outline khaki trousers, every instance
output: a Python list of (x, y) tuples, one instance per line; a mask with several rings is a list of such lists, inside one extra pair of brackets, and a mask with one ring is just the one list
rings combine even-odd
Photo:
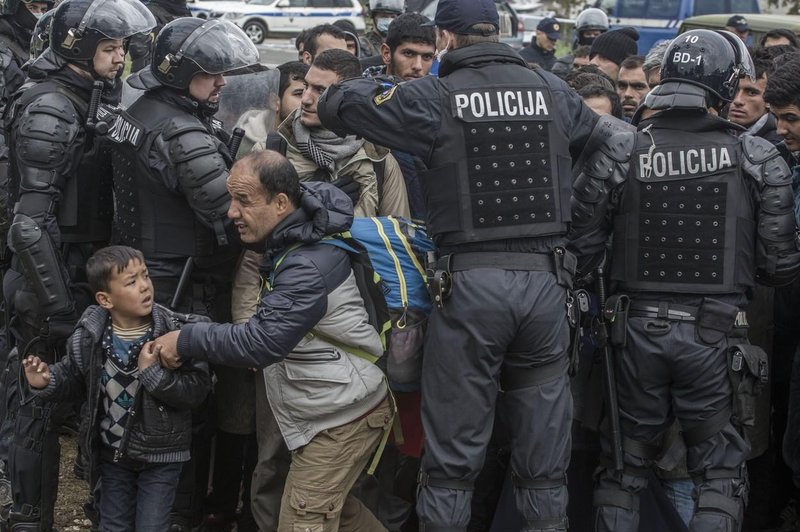
[(343, 531), (380, 532), (386, 530), (365, 506), (349, 492), (375, 451), (386, 429), (392, 424), (392, 414), (388, 398), (366, 416), (345, 425), (322, 431), (313, 438), (310, 443), (292, 453), (292, 460), (282, 499), (278, 532), (330, 532)]

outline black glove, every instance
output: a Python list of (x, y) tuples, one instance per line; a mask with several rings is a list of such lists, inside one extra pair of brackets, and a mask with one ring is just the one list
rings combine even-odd
[(340, 177), (331, 183), (349, 196), (354, 206), (357, 203), (360, 197), (360, 185), (354, 180), (352, 175), (345, 175)]

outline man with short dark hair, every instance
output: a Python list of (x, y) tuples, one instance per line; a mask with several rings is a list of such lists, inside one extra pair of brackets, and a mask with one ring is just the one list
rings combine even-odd
[(746, 128), (748, 134), (766, 139), (774, 145), (779, 144), (782, 139), (776, 130), (776, 125), (774, 117), (769, 111), (767, 104), (764, 100), (764, 93), (766, 89), (768, 80), (768, 72), (773, 64), (764, 53), (755, 53), (753, 59), (755, 70), (755, 81), (746, 77), (740, 80), (736, 95), (731, 103), (728, 115), (730, 121)]
[(778, 28), (769, 31), (763, 35), (760, 41), (760, 47), (765, 48), (776, 46), (787, 45), (797, 48), (800, 47), (800, 40), (794, 32), (788, 29)]
[(347, 51), (346, 35), (340, 28), (331, 24), (322, 24), (305, 31), (303, 35), (303, 50), (298, 52), (303, 62), (310, 66), (317, 55), (328, 49), (339, 49)]
[[(428, 75), (433, 64), (436, 50), (436, 40), (434, 28), (423, 25), (430, 21), (425, 16), (414, 13), (406, 13), (393, 20), (389, 27), (386, 40), (381, 49), (383, 65), (367, 68), (364, 73), (364, 77), (373, 77), (385, 84), (387, 90), (398, 82), (421, 78)], [(420, 220), (424, 219), (424, 202), (418, 176), (418, 165), (413, 156), (403, 151), (392, 150), (392, 154), (399, 164), (405, 181), (411, 215), (412, 219)]]
[(561, 26), (555, 18), (545, 17), (538, 23), (535, 34), (531, 41), (530, 45), (519, 51), (520, 56), (529, 63), (538, 65), (545, 70), (550, 71), (555, 63), (556, 59), (554, 52), (557, 41), (561, 38), (560, 30)]
[(610, 115), (621, 119), (623, 115), (619, 95), (613, 91), (600, 84), (586, 85), (577, 91), (588, 107), (590, 107), (597, 115)]
[[(326, 50), (316, 57), (305, 78), (305, 88), (299, 109), (284, 120), (277, 132), (286, 142), (286, 156), (295, 167), (302, 181), (324, 181), (331, 182), (346, 178), (358, 184), (359, 190), (354, 199), (355, 216), (395, 215), (409, 217), (408, 201), (402, 175), (396, 161), (386, 148), (380, 147), (355, 136), (340, 137), (323, 127), (317, 115), (317, 103), (320, 95), (330, 86), (342, 80), (361, 76), (362, 72), (358, 59), (344, 50)], [(253, 150), (265, 149), (266, 143), (257, 143)]]
[(643, 69), (644, 58), (641, 56), (630, 56), (621, 63), (617, 81), (617, 92), (621, 101), (624, 115), (627, 120), (631, 119), (639, 105), (646, 95), (650, 88), (647, 82), (645, 73)]

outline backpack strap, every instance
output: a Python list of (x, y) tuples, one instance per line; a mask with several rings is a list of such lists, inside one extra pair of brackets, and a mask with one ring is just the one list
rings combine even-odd
[(385, 179), (386, 165), (386, 161), (387, 160), (383, 159), (379, 161), (373, 162), (373, 166), (375, 171), (376, 177), (377, 186), (378, 204), (378, 212), (381, 212), (381, 205), (383, 198), (384, 187)]

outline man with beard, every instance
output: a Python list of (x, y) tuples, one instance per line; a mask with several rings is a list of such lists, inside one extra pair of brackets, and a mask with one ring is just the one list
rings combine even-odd
[(622, 105), (624, 117), (629, 121), (632, 117), (649, 90), (649, 88), (643, 68), (644, 58), (640, 56), (632, 56), (627, 58), (621, 63), (617, 83), (617, 92), (620, 98)]
[(4, 279), (6, 303), (15, 316), (12, 332), (18, 347), (18, 355), (10, 357), (5, 401), (10, 410), (7, 420), (12, 420), (14, 433), (8, 453), (13, 500), (9, 521), (11, 531), (51, 530), (58, 479), (59, 456), (58, 427), (72, 410), (69, 405), (47, 404), (16, 383), (18, 357), (34, 354), (52, 364), (64, 354), (64, 343), (84, 309), (93, 301), (84, 270), (89, 255), (109, 242), (113, 204), (109, 161), (101, 148), (90, 101), (94, 88), (108, 97), (124, 65), (126, 44), (133, 35), (149, 32), (155, 22), (143, 4), (135, 0), (71, 0), (60, 5), (53, 15), (49, 48), (28, 67), (38, 81), (24, 86), (15, 94), (6, 111), (10, 154), (9, 203), (15, 203), (15, 212), (8, 238), (14, 257)]

